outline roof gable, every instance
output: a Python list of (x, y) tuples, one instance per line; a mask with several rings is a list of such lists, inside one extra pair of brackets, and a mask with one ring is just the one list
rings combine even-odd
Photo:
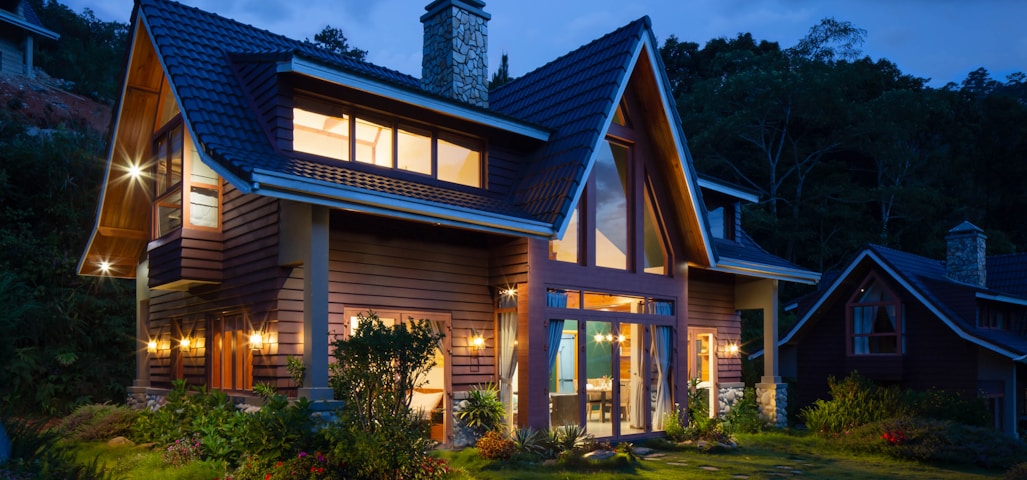
[(1015, 360), (1022, 360), (1027, 354), (1027, 339), (1010, 332), (976, 328), (977, 298), (988, 290), (951, 280), (947, 277), (944, 262), (877, 245), (869, 245), (855, 256), (830, 285), (818, 294), (815, 301), (802, 303), (805, 311), (799, 311), (800, 319), (790, 332), (779, 341), (779, 346), (792, 342), (800, 338), (803, 330), (814, 323), (822, 307), (841, 298), (847, 298), (851, 293), (846, 286), (857, 285), (870, 268), (874, 267), (883, 272), (892, 281), (898, 284), (923, 305), (947, 327), (963, 339)]

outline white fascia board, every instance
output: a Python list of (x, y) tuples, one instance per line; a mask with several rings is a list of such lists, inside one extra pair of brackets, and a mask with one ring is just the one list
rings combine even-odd
[(282, 73), (291, 72), (309, 76), (374, 94), (438, 112), (541, 141), (548, 141), (550, 134), (548, 130), (509, 118), (496, 115), (431, 96), (419, 94), (401, 87), (331, 68), (315, 62), (293, 56), (290, 60), (277, 63), (277, 72)]
[(553, 234), (552, 226), (548, 223), (513, 218), (502, 215), (390, 194), (370, 191), (317, 180), (295, 177), (256, 169), (252, 175), (252, 191), (258, 194), (391, 217), (506, 234), (514, 234), (549, 239)]
[(961, 328), (951, 319), (938, 309), (936, 305), (924, 297), (922, 293), (911, 285), (900, 275), (878, 256), (869, 250), (864, 250), (845, 270), (807, 313), (796, 325), (789, 334), (778, 342), (778, 347), (784, 346), (802, 327), (810, 317), (822, 304), (828, 298), (833, 295), (835, 290), (865, 258), (871, 259), (894, 280), (910, 293), (933, 314), (961, 338), (971, 343), (997, 353), (1013, 360), (1017, 360), (1027, 357), (1010, 351), (969, 334)]
[[(700, 231), (702, 237), (708, 265), (716, 265), (717, 263), (710, 237), (710, 230), (708, 226), (708, 220), (703, 213), (704, 208), (701, 204), (698, 194), (697, 175), (693, 176), (688, 166), (691, 162), (690, 154), (686, 154), (685, 143), (682, 135), (681, 126), (677, 121), (676, 105), (671, 102), (671, 97), (667, 90), (667, 83), (666, 72), (658, 68), (659, 63), (652, 55), (658, 55), (659, 49), (652, 32), (648, 31), (648, 35), (644, 35), (640, 44), (646, 47), (646, 51), (650, 58), (648, 63), (656, 79), (658, 93), (662, 103), (662, 110), (667, 119), (675, 150), (681, 169), (680, 173), (688, 186), (687, 198), (700, 224)], [(636, 52), (636, 58), (640, 56), (640, 52)]]
[(982, 292), (978, 292), (976, 295), (977, 299), (987, 300), (1018, 305), (1023, 306), (1027, 306), (1027, 299), (998, 294), (990, 294)]
[(761, 278), (772, 279), (812, 285), (818, 283), (821, 274), (806, 270), (775, 266), (722, 257), (709, 270)]
[(23, 18), (15, 15), (5, 10), (0, 10), (0, 19), (4, 20), (14, 25), (22, 28), (34, 34), (54, 40), (59, 39), (59, 34), (43, 27), (30, 23)]
[(715, 181), (698, 177), (698, 183), (699, 187), (718, 192), (730, 196), (734, 198), (752, 203), (756, 203), (759, 199), (758, 195)]

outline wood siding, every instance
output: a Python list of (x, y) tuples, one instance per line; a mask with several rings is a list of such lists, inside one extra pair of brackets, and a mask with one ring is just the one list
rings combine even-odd
[(882, 272), (878, 273), (892, 291), (901, 298), (906, 323), (905, 334), (906, 353), (901, 356), (848, 356), (846, 346), (848, 340), (846, 317), (846, 303), (865, 276), (865, 271), (856, 270), (851, 276), (853, 281), (846, 281), (805, 329), (796, 350), (797, 378), (791, 405), (801, 409), (819, 399), (829, 399), (828, 378), (832, 376), (840, 380), (854, 371), (883, 385), (895, 385), (921, 390), (939, 388), (971, 396), (976, 395), (977, 381), (977, 348), (960, 338), (905, 290)]
[[(277, 332), (277, 299), (279, 286), (284, 282), (284, 271), (277, 265), (278, 201), (271, 198), (242, 194), (225, 182), (222, 234), (223, 280), (221, 284), (200, 286), (187, 291), (165, 291), (153, 290), (150, 305), (150, 333), (168, 339), (173, 346), (179, 340), (173, 328), (176, 323), (182, 324), (182, 330), (198, 338), (205, 338), (207, 320), (219, 314), (242, 314), (256, 330), (266, 323), (269, 331)], [(284, 367), (284, 358), (273, 344), (262, 352), (255, 352), (253, 360), (254, 383), (270, 383), (283, 391), (294, 388)], [(190, 352), (183, 352), (184, 360), (182, 373), (191, 384), (207, 384), (206, 358), (209, 350), (203, 345)], [(174, 376), (173, 352), (164, 352), (151, 359), (151, 380), (154, 386), (167, 387)]]
[(0, 37), (0, 74), (13, 75), (21, 76), (26, 75), (24, 61), (24, 37), (11, 34), (2, 34)]
[[(332, 211), (331, 222), (329, 311), (332, 318), (341, 317), (344, 308), (373, 308), (408, 311), (442, 312), (451, 314), (451, 356), (447, 359), (451, 364), (453, 391), (469, 390), (476, 385), (495, 380), (495, 340), (487, 342), (487, 348), (478, 354), (473, 354), (468, 344), (472, 328), (478, 330), (488, 339), (494, 339), (494, 312), (493, 293), (489, 283), (489, 254), (487, 237), (473, 232), (446, 229), (425, 224), (404, 222)], [(344, 319), (332, 323), (341, 324)]]
[(688, 327), (716, 328), (717, 379), (720, 383), (742, 381), (741, 362), (740, 355), (726, 355), (727, 346), (730, 342), (740, 343), (741, 333), (741, 322), (735, 306), (735, 281), (733, 276), (691, 269), (688, 284)]
[(148, 254), (150, 269), (148, 284), (150, 288), (180, 289), (175, 287), (166, 288), (170, 285), (187, 285), (197, 283), (220, 283), (222, 279), (222, 263), (223, 255), (220, 232), (214, 232), (184, 228), (174, 231), (165, 238), (151, 242)]

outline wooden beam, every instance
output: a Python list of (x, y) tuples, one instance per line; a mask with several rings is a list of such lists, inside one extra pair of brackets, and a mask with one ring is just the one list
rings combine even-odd
[(129, 239), (140, 240), (144, 241), (149, 240), (148, 232), (144, 230), (124, 229), (120, 228), (99, 226), (97, 230), (102, 236)]

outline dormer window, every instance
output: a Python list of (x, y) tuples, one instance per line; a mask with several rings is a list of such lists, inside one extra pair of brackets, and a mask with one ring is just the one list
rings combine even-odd
[(432, 177), (438, 180), (478, 188), (483, 187), (483, 142), (473, 138), (395, 119), (356, 111), (349, 108), (305, 97), (297, 97), (293, 112), (293, 150), (341, 161), (353, 161)]
[(158, 131), (153, 137), (153, 174), (156, 197), (153, 207), (153, 228), (154, 238), (159, 238), (184, 226), (192, 228), (220, 229), (220, 206), (221, 186), (217, 174), (203, 163), (188, 137), (179, 115)]

